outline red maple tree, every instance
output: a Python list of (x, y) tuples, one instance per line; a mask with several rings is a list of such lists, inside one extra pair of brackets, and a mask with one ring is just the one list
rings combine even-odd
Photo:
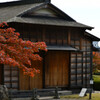
[(4, 22), (0, 24), (0, 64), (5, 64), (10, 66), (17, 67), (23, 70), (24, 74), (27, 75), (34, 77), (35, 74), (40, 72), (39, 69), (32, 68), (31, 63), (31, 62), (37, 60), (35, 61), (40, 60), (41, 62), (42, 58), (39, 56), (38, 52), (41, 50), (47, 51), (46, 46), (47, 45), (43, 42), (36, 42), (26, 41), (20, 38), (19, 39), (20, 33), (16, 32), (14, 28), (9, 27), (7, 23)]
[(100, 70), (100, 52), (93, 52), (93, 70), (94, 72), (98, 70)]

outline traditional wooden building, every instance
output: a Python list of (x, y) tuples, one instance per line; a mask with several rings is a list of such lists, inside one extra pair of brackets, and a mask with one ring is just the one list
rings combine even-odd
[[(1, 3), (0, 6), (0, 22), (7, 21), (10, 26), (15, 28), (17, 31), (21, 33), (21, 37), (26, 40), (30, 40), (34, 42), (41, 41), (45, 41), (47, 45), (48, 51), (46, 54), (42, 54), (43, 60), (43, 61), (39, 63), (38, 62), (41, 73), (36, 76), (33, 78), (27, 77), (29, 76), (24, 76), (20, 70), (16, 68), (12, 67), (8, 67), (7, 65), (1, 65), (0, 68), (0, 84), (5, 84), (10, 90), (10, 88), (20, 90), (29, 90), (35, 88), (40, 88), (38, 89), (47, 88), (51, 88), (56, 86), (67, 89), (68, 88), (76, 88), (89, 87), (89, 82), (92, 77), (92, 52), (93, 48), (92, 43), (94, 41), (99, 41), (100, 39), (86, 32), (86, 30), (90, 30), (94, 28), (80, 23), (76, 21), (68, 15), (52, 4), (51, 5), (50, 0), (21, 0), (19, 1), (7, 3)], [(34, 67), (36, 63), (33, 62)]]

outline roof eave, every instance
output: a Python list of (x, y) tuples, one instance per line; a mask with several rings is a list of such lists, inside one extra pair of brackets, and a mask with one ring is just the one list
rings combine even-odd
[(84, 35), (92, 39), (92, 41), (100, 41), (100, 38), (97, 37), (93, 35), (88, 32), (85, 32)]
[[(25, 5), (35, 3), (39, 3), (46, 2), (46, 0), (19, 0), (21, 1), (12, 1), (0, 3), (0, 7), (5, 7), (18, 5)], [(47, 0), (48, 1), (50, 0)]]

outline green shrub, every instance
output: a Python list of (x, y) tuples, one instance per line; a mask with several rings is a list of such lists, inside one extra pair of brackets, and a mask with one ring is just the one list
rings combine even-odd
[(94, 90), (100, 90), (100, 75), (93, 75), (94, 83)]

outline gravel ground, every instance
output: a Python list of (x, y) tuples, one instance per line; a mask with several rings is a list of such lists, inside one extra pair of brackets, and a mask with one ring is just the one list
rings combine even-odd
[[(69, 98), (63, 99), (53, 99), (53, 97), (41, 97), (43, 98), (39, 98), (39, 100), (80, 100), (78, 99), (67, 99)], [(14, 100), (31, 100), (31, 98), (14, 98), (16, 99), (11, 99)]]
[[(52, 99), (48, 98), (43, 98), (45, 99), (38, 99), (41, 100), (80, 100), (78, 99), (67, 99), (69, 98), (63, 99), (54, 99), (50, 98)], [(11, 99), (14, 100), (32, 100), (30, 98), (26, 98), (22, 99), (24, 98), (21, 98), (17, 99)]]

